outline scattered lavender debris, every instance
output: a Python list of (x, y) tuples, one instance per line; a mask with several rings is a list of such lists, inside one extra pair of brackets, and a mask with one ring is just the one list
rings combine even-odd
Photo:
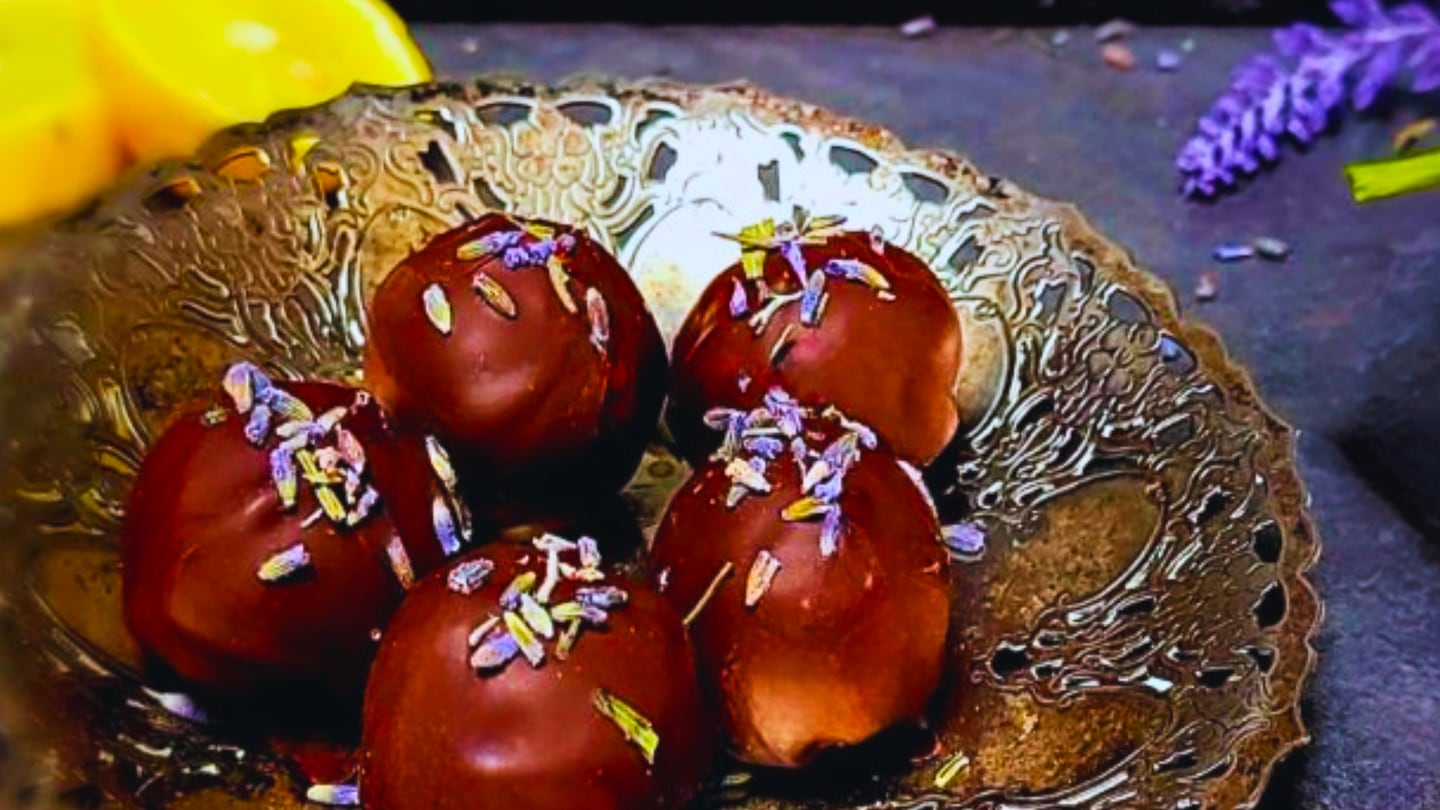
[(1116, 19), (1099, 26), (1094, 33), (1095, 42), (1105, 43), (1124, 38), (1135, 32), (1136, 26), (1128, 21), (1121, 19)]
[(338, 784), (313, 784), (306, 790), (306, 800), (313, 803), (334, 806), (358, 806), (360, 802), (358, 787), (354, 785)]
[(1051, 36), (1049, 41), (1052, 47), (1059, 48), (1068, 43), (1071, 37), (1071, 33), (1065, 29), (1061, 29), (1054, 32)]
[(1199, 277), (1194, 289), (1197, 300), (1201, 302), (1213, 301), (1218, 295), (1219, 283), (1219, 275), (1212, 271), (1204, 271)]
[(1215, 247), (1212, 253), (1214, 259), (1221, 262), (1236, 262), (1252, 258), (1255, 254), (1255, 250), (1251, 245), (1236, 243), (1225, 243)]
[(1263, 259), (1274, 262), (1283, 262), (1288, 258), (1290, 251), (1290, 246), (1282, 240), (1272, 237), (1258, 237), (1252, 242), (1256, 255)]
[(918, 38), (934, 32), (938, 27), (934, 18), (928, 14), (907, 21), (900, 26), (900, 33), (906, 38)]
[(1347, 96), (1356, 111), (1370, 107), (1381, 89), (1405, 72), (1412, 92), (1425, 93), (1440, 89), (1440, 16), (1425, 2), (1406, 2), (1387, 9), (1377, 0), (1331, 0), (1330, 9), (1346, 28), (1335, 33), (1304, 22), (1274, 32), (1276, 54), (1258, 54), (1235, 69), (1229, 87), (1198, 121), (1197, 131), (1177, 154), (1176, 165), (1184, 179), (1182, 190), (1186, 196), (1211, 197), (1280, 158), (1279, 142), (1287, 138), (1302, 144), (1310, 142), (1333, 122)]
[(1156, 53), (1155, 64), (1157, 69), (1164, 72), (1172, 72), (1178, 70), (1183, 60), (1181, 53), (1177, 51), (1169, 49), (1162, 49)]
[(1105, 64), (1115, 70), (1124, 71), (1132, 70), (1136, 64), (1136, 58), (1133, 51), (1126, 45), (1119, 43), (1108, 43), (1101, 50), (1101, 58)]

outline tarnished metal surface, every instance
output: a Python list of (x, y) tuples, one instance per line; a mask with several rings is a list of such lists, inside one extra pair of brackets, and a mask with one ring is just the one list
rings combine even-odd
[[(337, 102), (217, 136), (190, 165), (171, 164), (133, 182), (19, 256), (8, 294), (16, 304), (2, 407), (15, 438), (0, 452), (10, 537), (3, 549), (8, 597), (18, 606), (65, 721), (76, 731), (57, 742), (63, 777), (146, 798), (187, 791), (176, 806), (229, 807), (222, 789), (189, 790), (210, 780), (278, 807), (294, 801), (283, 756), (269, 750), (246, 751), (166, 714), (136, 683), (135, 655), (119, 624), (113, 540), (128, 479), (167, 409), (241, 357), (283, 374), (352, 375), (365, 341), (365, 295), (396, 261), (434, 235), (491, 206), (583, 224), (631, 268), (668, 335), (709, 276), (734, 259), (732, 246), (712, 235), (800, 206), (874, 227), (933, 263), (967, 326), (966, 373), (957, 390), (971, 440), (935, 475), (945, 508), (987, 528), (992, 546), (956, 597), (955, 679), (939, 707), (941, 757), (844, 785), (811, 785), (834, 807), (981, 808), (1238, 806), (1253, 801), (1276, 757), (1305, 739), (1297, 708), (1321, 607), (1304, 576), (1318, 549), (1295, 472), (1290, 429), (1268, 413), (1210, 331), (1182, 322), (1167, 289), (1089, 227), (1073, 208), (1038, 199), (948, 153), (909, 150), (887, 131), (746, 87), (582, 83), (554, 88), (488, 80), (396, 93), (358, 91)], [(747, 808), (800, 807), (804, 787), (760, 780), (723, 796)], [(630, 492), (650, 516), (677, 480), (675, 464), (651, 463)], [(962, 753), (969, 764), (942, 790), (934, 785), (939, 764)]]

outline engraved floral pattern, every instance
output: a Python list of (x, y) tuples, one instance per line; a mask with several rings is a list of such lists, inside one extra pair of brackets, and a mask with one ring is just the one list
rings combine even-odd
[[(994, 556), (1022, 555), (1053, 518), (1053, 505), (1117, 478), (1139, 480), (1159, 515), (1135, 554), (1088, 594), (1057, 589), (999, 629), (979, 629), (960, 651), (975, 701), (1029, 706), (1018, 736), (981, 740), (969, 751), (947, 751), (945, 789), (934, 788), (935, 761), (852, 802), (913, 809), (1233, 806), (1252, 800), (1275, 758), (1305, 738), (1296, 709), (1320, 604), (1303, 576), (1319, 545), (1304, 513), (1288, 428), (1269, 415), (1209, 331), (1182, 322), (1168, 293), (1067, 207), (1039, 200), (945, 153), (908, 151), (885, 131), (745, 87), (697, 88), (665, 84), (544, 88), (498, 80), (397, 92), (360, 90), (331, 104), (218, 136), (191, 164), (166, 164), (21, 251), (4, 283), (27, 308), (0, 313), (4, 373), (28, 385), (6, 387), (0, 401), (17, 441), (0, 448), (0, 496), (23, 528), (0, 551), (9, 566), (79, 547), (111, 554), (129, 477), (169, 409), (236, 360), (250, 359), (275, 374), (354, 375), (365, 341), (364, 298), (394, 262), (435, 234), (490, 207), (581, 223), (630, 266), (668, 335), (713, 273), (737, 259), (734, 245), (712, 235), (800, 206), (879, 230), (931, 262), (967, 326), (969, 376), (956, 389), (971, 425), (970, 452), (954, 465), (954, 499), (988, 535)], [(163, 784), (185, 785), (179, 763), (215, 765), (232, 785), (251, 785), (272, 761), (263, 751), (242, 759), (197, 728), (178, 729), (162, 705), (147, 699), (105, 646), (66, 622), (53, 596), (36, 589), (29, 620), (43, 649), (73, 673), (94, 662), (98, 674), (69, 686), (140, 696), (85, 738)], [(1017, 755), (1028, 729), (1062, 719), (1067, 705), (1119, 695), (1163, 703), (1159, 729), (1121, 747), (1109, 765), (1033, 791), (992, 775), (985, 763), (1010, 759), (1017, 775), (1079, 761), (1072, 745)], [(239, 144), (263, 150), (271, 168), (253, 181), (225, 180), (213, 171)], [(793, 805), (730, 788), (714, 799), (757, 809)], [(651, 504), (676, 480), (673, 468), (631, 493)], [(579, 102), (609, 113), (592, 121), (566, 111)], [(940, 728), (945, 745), (964, 744), (963, 727)], [(1024, 665), (997, 667), (1002, 650)], [(145, 752), (170, 748), (165, 762)]]

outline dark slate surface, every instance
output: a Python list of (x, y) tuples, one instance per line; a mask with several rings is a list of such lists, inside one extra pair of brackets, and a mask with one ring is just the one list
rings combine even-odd
[[(1263, 808), (1440, 808), (1440, 501), (1436, 395), (1440, 390), (1440, 193), (1358, 208), (1350, 202), (1339, 170), (1344, 161), (1382, 154), (1397, 123), (1440, 110), (1440, 100), (1392, 96), (1379, 116), (1353, 121), (1302, 156), (1291, 153), (1277, 171), (1215, 206), (1178, 200), (1171, 158), (1197, 114), (1223, 86), (1230, 67), (1268, 40), (1263, 30), (1149, 29), (1130, 40), (1142, 66), (1128, 75), (1102, 67), (1088, 32), (1076, 29), (1064, 47), (1051, 51), (1048, 32), (949, 30), (914, 41), (882, 29), (648, 29), (625, 27), (421, 27), (417, 33), (441, 73), (457, 77), (488, 70), (516, 71), (546, 81), (585, 71), (636, 79), (650, 74), (703, 83), (741, 78), (890, 127), (913, 144), (949, 147), (1041, 194), (1076, 201), (1096, 224), (1182, 293), (1190, 312), (1217, 326), (1274, 408), (1303, 430), (1301, 462), (1326, 550), (1315, 576), (1329, 608), (1305, 713), (1317, 740), (1280, 767)], [(1295, 246), (1290, 263), (1216, 267), (1209, 258), (1211, 245), (1258, 234), (1277, 235)], [(1150, 68), (1156, 48), (1176, 45), (1191, 36), (1197, 45), (1178, 73), (1162, 74)], [(1220, 299), (1198, 306), (1191, 291), (1202, 270), (1221, 272)]]

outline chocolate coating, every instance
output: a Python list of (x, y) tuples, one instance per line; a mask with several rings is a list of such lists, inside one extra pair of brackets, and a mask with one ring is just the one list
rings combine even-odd
[[(681, 807), (697, 790), (716, 752), (714, 726), (705, 710), (690, 650), (677, 612), (649, 588), (610, 578), (629, 592), (629, 603), (611, 610), (604, 627), (586, 627), (564, 661), (554, 655), (555, 642), (544, 641), (547, 657), (538, 669), (519, 656), (497, 671), (481, 675), (470, 665), (472, 629), (498, 610), (501, 593), (522, 569), (544, 574), (544, 555), (510, 544), (496, 544), (465, 559), (488, 558), (497, 566), (481, 588), (467, 595), (451, 589), (443, 570), (413, 589), (385, 635), (366, 694), (361, 773), (361, 801), (372, 810), (490, 810), (546, 810), (575, 807), (610, 810)], [(652, 723), (659, 739), (654, 764), (592, 705), (597, 688), (620, 697)], [(575, 583), (562, 582), (550, 604), (573, 599)]]
[[(827, 276), (823, 289), (829, 298), (813, 327), (802, 323), (800, 302), (785, 304), (757, 334), (749, 320), (764, 306), (757, 283), (747, 281), (739, 262), (724, 271), (705, 289), (675, 338), (672, 388), (666, 421), (683, 454), (693, 463), (703, 461), (716, 444), (716, 436), (702, 425), (701, 416), (713, 406), (756, 407), (767, 389), (780, 385), (807, 405), (833, 405), (874, 428), (898, 456), (922, 467), (937, 457), (957, 430), (958, 414), (952, 391), (960, 368), (961, 338), (958, 316), (933, 272), (914, 255), (892, 244), (877, 252), (868, 234), (847, 232), (799, 249), (807, 268), (812, 272), (833, 259), (854, 259), (867, 263), (885, 276), (895, 300), (884, 300), (875, 290), (858, 281)], [(787, 294), (802, 289), (791, 265), (778, 251), (770, 251), (764, 263), (763, 280), (770, 293)], [(733, 316), (730, 304), (738, 286), (743, 289), (744, 313)], [(737, 380), (742, 374), (749, 382), (742, 388)]]
[[(733, 567), (689, 626), (704, 685), (721, 697), (723, 726), (735, 757), (754, 764), (788, 767), (803, 765), (827, 748), (857, 744), (898, 723), (920, 719), (942, 676), (949, 616), (949, 559), (939, 542), (939, 527), (923, 495), (893, 458), (882, 451), (865, 451), (850, 469), (838, 500), (845, 528), (833, 556), (823, 557), (820, 541), (822, 521), (782, 521), (781, 510), (801, 498), (801, 471), (787, 454), (768, 463), (769, 494), (753, 492), (731, 509), (724, 504), (732, 483), (723, 460), (707, 461), (675, 494), (659, 526), (651, 557), (655, 579), (669, 582), (663, 593), (681, 612), (693, 610), (727, 562)], [(781, 567), (751, 607), (746, 606), (749, 572), (762, 551), (772, 554)]]
[[(239, 415), (229, 398), (218, 392), (177, 415), (145, 458), (132, 491), (122, 535), (124, 615), (130, 630), (143, 649), (161, 660), (197, 694), (232, 699), (279, 687), (338, 700), (359, 700), (366, 669), (376, 647), (371, 631), (382, 627), (402, 597), (402, 587), (390, 563), (386, 546), (405, 529), (417, 550), (436, 543), (428, 528), (430, 485), (405, 473), (380, 480), (393, 464), (424, 464), (423, 451), (394, 445), (376, 404), (355, 405), (358, 391), (332, 384), (280, 384), (318, 414), (335, 407), (352, 407), (340, 424), (365, 447), (371, 484), (387, 490), (377, 505), (353, 528), (312, 516), (320, 508), (313, 487), (301, 482), (294, 507), (283, 509), (270, 469), (269, 454), (281, 442), (273, 431), (260, 447), (245, 437), (246, 417)], [(302, 542), (310, 563), (275, 582), (262, 581), (258, 572), (267, 559)]]
[[(518, 221), (493, 213), (440, 236), (401, 264), (379, 286), (370, 307), (371, 328), (366, 363), (367, 380), (398, 425), (437, 434), (453, 454), (464, 485), (474, 501), (550, 499), (616, 491), (629, 479), (657, 422), (669, 372), (661, 336), (636, 286), (620, 264), (581, 231), (544, 222), (557, 233), (552, 242), (573, 240), (573, 248), (556, 250), (567, 277), (560, 295), (543, 260), (521, 260), (508, 267), (504, 251), (460, 259), (463, 247), (491, 234), (524, 233)], [(425, 295), (434, 285), (449, 308), (448, 335), (426, 314)], [(542, 241), (526, 234), (522, 246)], [(478, 277), (489, 296), (477, 292)]]

